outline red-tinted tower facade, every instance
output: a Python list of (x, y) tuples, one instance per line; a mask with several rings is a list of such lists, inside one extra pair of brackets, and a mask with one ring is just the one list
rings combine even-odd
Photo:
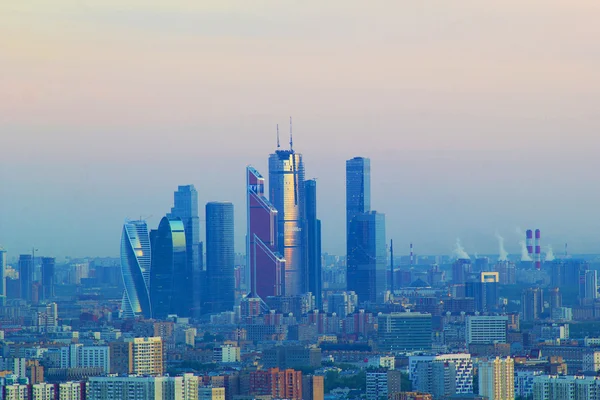
[(277, 222), (278, 212), (264, 195), (264, 188), (265, 180), (255, 168), (247, 166), (247, 224), (248, 228), (247, 241), (248, 266), (250, 287), (250, 294), (265, 299), (269, 296), (282, 296), (285, 285), (285, 261), (277, 251)]

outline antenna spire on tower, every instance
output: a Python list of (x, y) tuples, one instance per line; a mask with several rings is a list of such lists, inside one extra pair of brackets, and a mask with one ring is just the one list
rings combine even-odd
[(277, 133), (277, 146), (278, 150), (280, 148), (280, 144), (279, 131), (278, 124), (276, 125)]
[(293, 142), (292, 125), (292, 118), (290, 115), (290, 150), (293, 151)]

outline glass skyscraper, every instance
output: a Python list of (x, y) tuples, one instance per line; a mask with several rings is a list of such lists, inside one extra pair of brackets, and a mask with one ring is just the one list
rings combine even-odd
[(187, 273), (188, 269), (186, 247), (186, 241), (184, 225), (180, 218), (171, 218), (163, 217), (158, 228), (152, 235), (152, 260), (150, 284), (150, 296), (153, 318), (164, 319), (170, 314), (176, 314), (182, 317), (191, 317), (193, 305), (192, 300), (192, 276)]
[(3, 306), (5, 304), (6, 296), (6, 272), (7, 258), (6, 251), (0, 247), (0, 306)]
[(210, 313), (217, 313), (233, 310), (235, 297), (234, 288), (234, 267), (235, 261), (234, 238), (234, 211), (233, 204), (228, 202), (209, 202), (206, 206), (206, 245), (208, 294), (204, 303)]
[(198, 200), (198, 194), (193, 184), (178, 186), (178, 190), (174, 194), (174, 206), (171, 210), (171, 213), (167, 214), (167, 218), (180, 218), (183, 223), (185, 231), (187, 260), (187, 270), (186, 274), (191, 277), (193, 283), (192, 290), (190, 294), (193, 305), (194, 314), (197, 318), (200, 312), (201, 296), (201, 288), (202, 284), (201, 280), (202, 268), (202, 245), (200, 242), (200, 232)]
[(259, 172), (249, 165), (246, 170), (247, 178), (247, 266), (247, 281), (250, 285), (250, 297), (258, 296), (263, 300), (270, 296), (280, 296), (284, 293), (283, 282), (285, 270), (285, 261), (278, 251), (277, 240), (277, 222), (278, 212), (264, 195), (265, 180)]
[(145, 318), (151, 318), (152, 314), (149, 292), (150, 270), (151, 264), (151, 249), (149, 236), (146, 221), (126, 221), (123, 228), (121, 242), (121, 268), (125, 290), (122, 303), (122, 310), (124, 318), (132, 318), (138, 316), (142, 316)]
[(317, 217), (317, 183), (315, 179), (305, 181), (306, 208), (307, 246), (308, 257), (307, 280), (307, 291), (311, 292), (315, 297), (315, 305), (316, 309), (322, 310), (322, 280), (321, 239), (321, 222)]
[(369, 212), (371, 208), (370, 177), (371, 168), (370, 167), (370, 159), (362, 157), (356, 157), (346, 161), (346, 202), (347, 228), (348, 235), (351, 220), (356, 215)]
[(55, 263), (55, 258), (49, 257), (42, 257), (41, 271), (42, 275), (42, 296), (43, 300), (48, 300), (54, 298), (54, 285)]
[(373, 211), (354, 216), (350, 224), (351, 234), (348, 239), (350, 252), (347, 256), (347, 282), (348, 290), (357, 292), (359, 302), (384, 303), (387, 287), (387, 256), (385, 230), (385, 215)]
[(289, 296), (300, 295), (306, 291), (307, 260), (305, 206), (304, 165), (302, 159), (302, 155), (291, 150), (278, 150), (269, 156), (269, 199), (278, 212), (278, 248), (286, 262), (284, 278), (284, 295)]
[(21, 299), (31, 301), (32, 297), (33, 271), (34, 267), (33, 256), (28, 254), (23, 254), (19, 256), (19, 273), (20, 289)]

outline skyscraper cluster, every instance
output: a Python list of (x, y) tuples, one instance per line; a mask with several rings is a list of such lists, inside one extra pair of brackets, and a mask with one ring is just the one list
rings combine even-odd
[[(234, 210), (232, 202), (209, 202), (206, 206), (206, 246), (199, 241), (200, 223), (198, 212), (198, 194), (193, 185), (179, 187), (174, 196), (174, 204), (170, 212), (161, 220), (157, 229), (149, 231), (145, 221), (127, 221), (123, 229), (121, 251), (123, 279), (125, 286), (122, 311), (125, 316), (163, 319), (172, 314), (189, 317), (232, 311), (236, 303), (235, 292), (242, 284), (236, 285), (234, 238)], [(246, 207), (247, 219), (245, 280), (247, 295), (243, 298), (242, 310), (265, 310), (268, 304), (305, 304), (304, 308), (323, 309), (321, 225), (317, 210), (317, 180), (305, 178), (305, 168), (302, 155), (294, 150), (290, 131), (290, 149), (277, 148), (268, 158), (268, 192), (265, 179), (255, 167), (246, 167)], [(385, 215), (371, 210), (370, 175), (370, 159), (356, 156), (346, 162), (346, 200), (347, 282), (348, 290), (355, 292), (359, 303), (379, 304), (385, 301), (387, 290), (387, 255), (385, 231)], [(206, 266), (203, 265), (203, 250), (206, 250)]]
[(198, 210), (198, 194), (193, 185), (179, 186), (174, 196), (174, 205), (169, 214), (162, 218), (157, 229), (149, 231), (145, 221), (126, 221), (123, 228), (121, 244), (121, 267), (125, 289), (122, 304), (123, 317), (138, 317), (164, 319), (171, 315), (177, 315), (181, 317), (199, 317), (203, 314), (232, 310), (234, 302), (234, 241), (233, 204), (224, 202), (211, 202), (206, 205), (206, 217), (207, 269), (203, 270), (203, 245), (199, 239), (200, 228)]

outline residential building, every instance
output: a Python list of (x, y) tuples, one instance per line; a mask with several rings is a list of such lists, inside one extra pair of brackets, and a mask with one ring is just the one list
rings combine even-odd
[(412, 382), (413, 388), (424, 387), (432, 387), (432, 383), (422, 381), (429, 379), (433, 371), (430, 367), (418, 369), (420, 364), (431, 364), (435, 362), (445, 364), (453, 364), (455, 373), (455, 393), (460, 394), (466, 394), (473, 393), (473, 361), (470, 354), (466, 353), (460, 353), (456, 354), (429, 355), (417, 356), (409, 356), (409, 378)]
[(509, 357), (502, 359), (498, 357), (492, 360), (478, 362), (479, 395), (486, 396), (490, 400), (515, 400), (514, 383), (514, 360)]

